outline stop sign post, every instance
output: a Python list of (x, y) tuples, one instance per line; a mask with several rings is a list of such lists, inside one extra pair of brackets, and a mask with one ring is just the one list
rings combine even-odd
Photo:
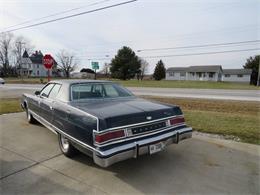
[(51, 55), (50, 54), (46, 54), (43, 58), (43, 63), (44, 67), (48, 70), (48, 81), (50, 81), (50, 70), (52, 67), (54, 63), (54, 61)]

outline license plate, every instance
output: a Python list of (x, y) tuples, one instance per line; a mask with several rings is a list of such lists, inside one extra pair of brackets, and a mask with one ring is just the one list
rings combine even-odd
[(164, 149), (164, 145), (161, 141), (160, 143), (152, 144), (154, 145), (149, 145), (149, 148), (150, 154), (153, 154), (158, 152)]

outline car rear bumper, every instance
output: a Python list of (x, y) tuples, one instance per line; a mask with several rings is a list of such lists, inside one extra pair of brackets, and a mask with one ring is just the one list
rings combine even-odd
[(94, 152), (93, 154), (93, 158), (95, 163), (102, 167), (107, 167), (117, 162), (132, 158), (136, 158), (141, 155), (148, 154), (150, 153), (149, 149), (149, 145), (161, 142), (165, 147), (171, 144), (176, 143), (176, 144), (180, 141), (192, 137), (192, 128), (188, 127), (183, 127), (185, 128), (179, 129), (176, 131), (169, 132), (165, 134), (142, 140), (137, 141), (115, 148), (113, 148), (109, 150), (101, 152)]

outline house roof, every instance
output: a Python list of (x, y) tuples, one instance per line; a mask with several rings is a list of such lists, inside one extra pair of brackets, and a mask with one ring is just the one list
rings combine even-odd
[(28, 52), (25, 50), (22, 56), (22, 58), (29, 58)]
[(41, 51), (35, 51), (35, 53), (34, 53), (29, 57), (31, 60), (33, 64), (42, 64), (43, 53), (42, 55)]
[(165, 71), (169, 72), (167, 71), (176, 72), (186, 72), (188, 69), (188, 67), (172, 67), (170, 68), (169, 68)]
[[(35, 51), (35, 53), (34, 53), (29, 57), (33, 64), (42, 64), (42, 60), (44, 56), (40, 50), (39, 51)], [(55, 59), (54, 60), (54, 65), (57, 65), (57, 63)]]
[(222, 69), (221, 65), (209, 65), (207, 66), (190, 66), (187, 71), (190, 72), (216, 72), (220, 70), (222, 70)]
[(251, 75), (252, 71), (251, 69), (223, 69), (223, 73), (226, 74), (240, 74), (247, 75)]

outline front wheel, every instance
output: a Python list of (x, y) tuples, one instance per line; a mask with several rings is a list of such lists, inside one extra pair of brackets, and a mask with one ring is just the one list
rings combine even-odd
[(70, 158), (74, 156), (78, 153), (78, 151), (70, 142), (66, 137), (60, 134), (58, 134), (58, 138), (59, 144), (61, 150), (64, 155)]

